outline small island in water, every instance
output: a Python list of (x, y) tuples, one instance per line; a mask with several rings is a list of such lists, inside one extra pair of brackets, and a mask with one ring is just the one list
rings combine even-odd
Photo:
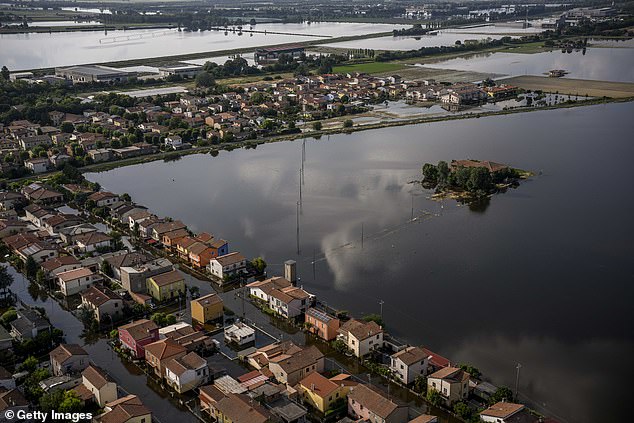
[(481, 200), (493, 194), (505, 191), (507, 189), (519, 186), (519, 180), (528, 178), (532, 173), (524, 170), (513, 168), (507, 165), (489, 161), (467, 160), (452, 160), (449, 164), (443, 160), (437, 164), (425, 163), (422, 168), (423, 179), (422, 183), (425, 188), (436, 190), (431, 199), (453, 198), (459, 201), (467, 203)]

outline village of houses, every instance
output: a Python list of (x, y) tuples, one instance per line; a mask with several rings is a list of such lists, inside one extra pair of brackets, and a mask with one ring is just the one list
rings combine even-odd
[[(476, 417), (488, 422), (544, 422), (510, 398), (493, 403), (497, 388), (427, 348), (402, 344), (393, 340), (375, 320), (354, 319), (324, 307), (313, 294), (297, 286), (296, 262), (286, 261), (283, 276), (265, 276), (244, 255), (229, 248), (229, 242), (207, 233), (193, 234), (181, 221), (158, 217), (142, 206), (111, 192), (91, 192), (85, 184), (65, 184), (59, 192), (43, 183), (31, 183), (18, 191), (5, 191), (0, 194), (0, 234), (10, 262), (27, 273), (37, 268), (37, 277), (29, 283), (41, 285), (76, 315), (89, 314), (90, 329), (112, 337), (111, 343), (122, 359), (135, 364), (173, 396), (188, 398), (195, 416), (202, 421), (243, 423), (316, 421), (414, 423), (446, 421), (451, 406), (459, 402), (482, 409)], [(95, 410), (94, 422), (158, 422), (161, 410), (151, 409), (134, 393), (119, 395), (125, 387), (117, 385), (105, 369), (98, 366), (80, 344), (65, 344), (63, 340), (48, 353), (49, 362), (39, 363), (51, 371), (38, 383), (44, 395), (58, 390), (72, 391), (86, 409)], [(274, 319), (287, 320), (304, 329), (313, 342), (309, 344), (260, 336), (263, 329), (245, 319), (236, 319), (211, 286), (242, 292), (242, 298)], [(437, 414), (421, 414), (364, 376), (348, 372), (332, 353), (334, 344), (344, 358), (377, 364), (395, 385), (409, 389), (423, 381), (423, 390), (436, 393)], [(0, 328), (4, 350), (53, 330), (44, 312), (17, 301), (15, 319)], [(0, 411), (38, 407), (25, 397), (16, 368), (1, 368)], [(233, 375), (209, 365), (208, 357), (217, 355), (240, 362), (244, 371)], [(106, 211), (99, 219), (87, 208), (70, 213), (67, 196), (86, 195), (84, 203)], [(209, 293), (200, 296), (186, 285), (185, 271), (208, 279)], [(190, 301), (191, 317), (178, 312), (182, 301)], [(173, 319), (157, 318), (160, 314), (167, 314)], [(123, 236), (114, 236), (114, 228)], [(107, 234), (106, 223), (113, 231)]]
[(519, 90), (512, 86), (481, 86), (470, 83), (438, 83), (434, 80), (406, 81), (399, 76), (381, 77), (355, 73), (343, 75), (300, 76), (291, 79), (267, 81), (236, 87), (232, 91), (211, 95), (196, 91), (180, 94), (178, 98), (161, 96), (135, 98), (133, 106), (118, 106), (116, 115), (111, 108), (100, 112), (88, 102), (82, 115), (56, 111), (50, 112), (46, 123), (35, 123), (25, 120), (15, 121), (6, 126), (0, 125), (0, 152), (4, 160), (0, 161), (2, 173), (11, 177), (42, 173), (59, 168), (68, 162), (83, 165), (148, 155), (162, 151), (184, 150), (192, 147), (260, 139), (298, 132), (315, 130), (314, 126), (300, 129), (295, 123), (318, 122), (327, 118), (351, 115), (369, 110), (371, 105), (388, 100), (427, 104), (439, 103), (450, 110), (516, 96)]
[[(0, 236), (8, 261), (87, 326), (85, 330), (111, 337), (112, 348), (127, 362), (139, 367), (173, 397), (184, 398), (194, 420), (239, 423), (328, 421), (406, 423), (461, 421), (451, 411), (457, 402), (474, 409), (471, 420), (501, 423), (519, 423), (545, 421), (508, 397), (495, 400), (500, 389), (427, 348), (395, 342), (376, 319), (356, 319), (327, 308), (298, 282), (295, 262), (285, 262), (283, 275), (267, 275), (263, 268), (230, 246), (228, 241), (208, 233), (194, 233), (181, 221), (158, 216), (126, 196), (103, 191), (81, 178), (71, 183), (28, 182), (19, 189), (0, 192)], [(517, 94), (514, 87), (479, 87), (473, 84), (441, 85), (431, 81), (411, 83), (396, 77), (380, 78), (363, 75), (327, 75), (255, 84), (239, 91), (209, 97), (187, 94), (174, 101), (139, 101), (119, 115), (88, 109), (81, 115), (51, 111), (51, 127), (21, 120), (2, 128), (3, 174), (21, 164), (5, 157), (22, 157), (29, 172), (39, 173), (66, 168), (80, 159), (86, 164), (191, 147), (197, 142), (162, 124), (176, 117), (188, 128), (199, 128), (198, 137), (215, 143), (268, 136), (273, 129), (265, 124), (271, 111), (299, 105), (302, 119), (320, 119), (329, 114), (347, 114), (383, 98), (465, 104)], [(84, 410), (93, 410), (95, 423), (159, 422), (163, 410), (150, 408), (141, 397), (121, 386), (78, 344), (66, 344), (62, 338), (39, 360), (38, 367), (49, 369), (38, 382), (43, 396), (59, 391), (78, 397)], [(44, 312), (15, 298), (15, 318), (0, 325), (3, 353), (14, 357), (12, 366), (0, 367), (0, 411), (37, 409), (38, 402), (26, 395), (19, 360), (25, 360), (16, 347), (55, 330)], [(265, 318), (286, 321), (306, 332), (309, 343), (266, 336), (266, 329), (225, 306), (221, 292), (236, 292)], [(347, 369), (343, 358), (382, 369), (378, 374), (416, 395), (435, 393), (433, 406), (421, 411), (385, 391), (385, 387)], [(241, 375), (209, 364), (210, 355), (241, 363)], [(197, 278), (207, 287), (202, 295), (186, 283), (187, 277)], [(126, 135), (141, 132), (140, 140), (130, 143)]]

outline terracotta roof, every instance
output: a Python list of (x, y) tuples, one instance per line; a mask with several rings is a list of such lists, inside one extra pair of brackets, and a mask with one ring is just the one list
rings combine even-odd
[(430, 378), (434, 378), (452, 381), (455, 382), (461, 382), (469, 379), (469, 374), (459, 368), (451, 367), (445, 367), (435, 372), (428, 377)]
[(81, 384), (76, 387), (72, 389), (78, 397), (81, 400), (85, 402), (90, 400), (94, 398), (94, 395), (85, 385)]
[(62, 364), (67, 360), (74, 356), (83, 355), (89, 355), (80, 345), (76, 344), (61, 344), (49, 353), (52, 361)]
[(96, 192), (88, 196), (88, 200), (91, 200), (97, 202), (106, 199), (112, 198), (116, 198), (119, 196), (111, 192), (101, 191), (103, 192)]
[(429, 361), (433, 366), (438, 367), (446, 367), (450, 365), (450, 360), (442, 356), (441, 356), (426, 348), (422, 347), (421, 349), (425, 352), (428, 357), (432, 356), (431, 357)]
[(75, 238), (77, 243), (81, 243), (85, 245), (91, 245), (103, 242), (112, 240), (112, 238), (104, 233), (96, 231), (95, 232), (91, 232), (79, 235)]
[(524, 408), (524, 405), (520, 404), (513, 403), (507, 402), (499, 402), (486, 409), (479, 414), (498, 418), (505, 419), (516, 413)]
[(178, 376), (180, 376), (188, 370), (196, 370), (204, 367), (207, 365), (207, 361), (194, 352), (190, 352), (190, 353), (182, 357), (176, 358), (168, 361), (165, 365), (165, 367)]
[(272, 415), (257, 403), (252, 401), (247, 396), (236, 394), (228, 394), (215, 404), (215, 408), (221, 412), (228, 419), (233, 423), (266, 423)]
[(191, 303), (197, 303), (203, 306), (213, 304), (221, 303), (223, 302), (219, 295), (215, 294), (217, 293), (212, 293), (199, 298), (191, 301), (193, 302)]
[(378, 334), (383, 332), (382, 328), (374, 321), (366, 322), (360, 321), (355, 319), (351, 319), (342, 325), (339, 330), (340, 333), (344, 333), (348, 332), (356, 338), (361, 341)]
[(108, 375), (100, 368), (91, 364), (82, 372), (82, 377), (86, 379), (91, 385), (98, 389), (100, 389), (108, 383), (112, 381)]
[(399, 359), (406, 365), (409, 366), (415, 363), (423, 361), (428, 356), (422, 348), (418, 347), (408, 347), (392, 355), (392, 358)]
[(60, 256), (55, 258), (50, 259), (41, 264), (42, 268), (47, 271), (51, 271), (63, 266), (68, 265), (77, 265), (81, 262), (75, 258), (71, 256)]
[(4, 411), (10, 408), (18, 406), (28, 406), (30, 402), (28, 402), (20, 391), (16, 389), (13, 389), (0, 393), (0, 411)]
[(355, 387), (351, 388), (348, 397), (354, 400), (370, 410), (375, 414), (385, 419), (386, 419), (400, 406), (380, 393), (363, 384), (360, 384)]
[(183, 276), (181, 275), (179, 271), (175, 270), (170, 270), (172, 271), (167, 272), (157, 275), (150, 277), (158, 287), (169, 285), (176, 282), (184, 280)]
[(150, 353), (152, 355), (161, 360), (175, 356), (186, 352), (186, 349), (174, 341), (170, 339), (163, 339), (150, 344), (145, 346), (145, 351)]
[(142, 340), (150, 337), (150, 331), (158, 330), (158, 325), (154, 321), (146, 319), (142, 319), (119, 327), (119, 330), (124, 330), (128, 332), (132, 338), (136, 341)]
[(309, 375), (299, 382), (305, 388), (311, 391), (315, 394), (322, 398), (326, 397), (336, 390), (339, 386), (337, 384), (318, 373), (314, 372)]
[(233, 252), (222, 256), (217, 257), (214, 259), (224, 267), (225, 266), (226, 266), (237, 263), (246, 259), (241, 253), (237, 252)]
[(102, 423), (123, 423), (127, 422), (133, 418), (151, 414), (151, 412), (140, 400), (136, 395), (128, 395), (127, 397), (121, 398), (111, 403), (105, 404), (111, 408), (111, 410), (97, 419)]
[(309, 366), (316, 362), (324, 357), (320, 350), (313, 345), (311, 345), (302, 349), (289, 357), (285, 357), (279, 360), (274, 361), (288, 374), (292, 373), (298, 370)]
[(64, 282), (70, 281), (75, 279), (83, 277), (87, 277), (94, 274), (89, 268), (82, 267), (77, 269), (67, 271), (59, 273), (58, 276), (59, 279)]
[(84, 291), (80, 294), (83, 299), (93, 305), (99, 307), (107, 302), (111, 300), (122, 300), (121, 296), (120, 296), (108, 288), (103, 286), (93, 285)]

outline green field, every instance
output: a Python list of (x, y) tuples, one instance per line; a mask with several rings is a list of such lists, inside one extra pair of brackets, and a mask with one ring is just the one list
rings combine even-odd
[(375, 73), (383, 73), (396, 71), (404, 68), (405, 65), (397, 63), (371, 62), (366, 63), (356, 64), (352, 65), (336, 66), (332, 69), (334, 73), (341, 73), (356, 72), (372, 74)]

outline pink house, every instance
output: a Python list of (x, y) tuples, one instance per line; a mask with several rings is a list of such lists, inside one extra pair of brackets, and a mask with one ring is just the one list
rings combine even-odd
[(380, 423), (406, 423), (409, 421), (408, 416), (408, 405), (397, 403), (386, 397), (381, 393), (366, 385), (359, 384), (349, 390), (348, 397), (348, 414), (355, 419)]
[(122, 344), (122, 346), (132, 351), (133, 355), (137, 358), (145, 358), (145, 345), (155, 342), (159, 340), (158, 326), (153, 321), (145, 319), (141, 319), (118, 328), (119, 335), (119, 339)]

